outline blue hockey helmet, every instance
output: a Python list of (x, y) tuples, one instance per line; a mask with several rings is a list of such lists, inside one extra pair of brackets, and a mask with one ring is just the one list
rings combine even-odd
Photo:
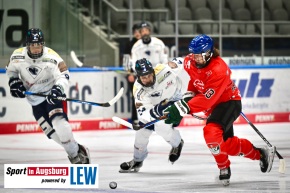
[(213, 47), (214, 43), (211, 37), (208, 36), (204, 34), (201, 34), (192, 39), (192, 40), (189, 45), (189, 51), (190, 53), (199, 54), (210, 52), (213, 52)]
[(201, 34), (192, 39), (192, 40), (189, 45), (189, 52), (195, 54), (202, 54), (203, 57), (206, 62), (208, 62), (212, 56), (213, 54), (214, 47), (214, 43), (211, 37), (208, 36), (204, 34)]

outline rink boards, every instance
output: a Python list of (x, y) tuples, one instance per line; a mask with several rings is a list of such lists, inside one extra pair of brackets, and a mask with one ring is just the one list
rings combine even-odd
[[(107, 102), (115, 96), (121, 87), (125, 88), (124, 94), (116, 104), (110, 107), (99, 107), (70, 102), (68, 104), (68, 113), (71, 125), (74, 131), (85, 130), (100, 130), (127, 129), (112, 121), (111, 116), (117, 116), (126, 119), (130, 118), (132, 109), (130, 105), (131, 101), (130, 92), (127, 87), (126, 74), (116, 71), (105, 71), (89, 68), (75, 68), (70, 70), (70, 84), (66, 97), (95, 102)], [(241, 91), (243, 107), (243, 111), (253, 123), (290, 122), (290, 91), (289, 82), (290, 66), (265, 66), (263, 67), (232, 67), (232, 78)], [(31, 107), (25, 99), (18, 99), (10, 96), (7, 77), (4, 70), (0, 70), (0, 80), (0, 134), (17, 133), (28, 133), (41, 132), (41, 130), (35, 121), (32, 115)], [(181, 121), (181, 126), (191, 126), (204, 124), (204, 121), (188, 116)], [(189, 77), (185, 74), (182, 75), (184, 83), (184, 91), (186, 87)], [(238, 124), (247, 122), (241, 117), (235, 122)]]

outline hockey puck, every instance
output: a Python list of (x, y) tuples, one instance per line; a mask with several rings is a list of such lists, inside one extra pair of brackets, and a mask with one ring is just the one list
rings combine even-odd
[(117, 183), (113, 181), (109, 183), (109, 187), (112, 189), (116, 189), (117, 187)]

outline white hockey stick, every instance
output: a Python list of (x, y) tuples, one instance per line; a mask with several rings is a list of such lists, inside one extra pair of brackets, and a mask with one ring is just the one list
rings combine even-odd
[(70, 55), (73, 61), (78, 67), (82, 67), (83, 65), (83, 64), (77, 57), (74, 51), (72, 51), (71, 50)]
[(130, 123), (118, 117), (114, 116), (113, 115), (112, 120), (117, 123), (127, 127), (131, 129), (133, 129), (133, 125)]
[(113, 118), (112, 116), (112, 120), (115, 122), (125, 126), (131, 129), (136, 130), (140, 130), (140, 129), (148, 127), (152, 125), (161, 120), (163, 120), (167, 118), (167, 116), (162, 116), (158, 118), (160, 119), (157, 119), (142, 125), (133, 125), (130, 123), (118, 117), (114, 116)]

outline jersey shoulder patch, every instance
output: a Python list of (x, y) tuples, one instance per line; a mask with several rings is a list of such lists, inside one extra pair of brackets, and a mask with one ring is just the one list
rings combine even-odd
[(163, 64), (157, 64), (155, 68), (154, 69), (156, 75), (162, 71), (166, 66)]
[(12, 55), (11, 54), (10, 60), (14, 62), (14, 61), (17, 62), (18, 62), (25, 59), (25, 56), (23, 52), (24, 50), (24, 48), (19, 48), (15, 50), (14, 51)]
[(13, 55), (16, 54), (22, 54), (22, 53), (24, 49), (24, 47), (20, 48), (19, 48), (13, 51)]
[(49, 48), (48, 49), (47, 53), (57, 57), (60, 58), (61, 58), (53, 49)]

